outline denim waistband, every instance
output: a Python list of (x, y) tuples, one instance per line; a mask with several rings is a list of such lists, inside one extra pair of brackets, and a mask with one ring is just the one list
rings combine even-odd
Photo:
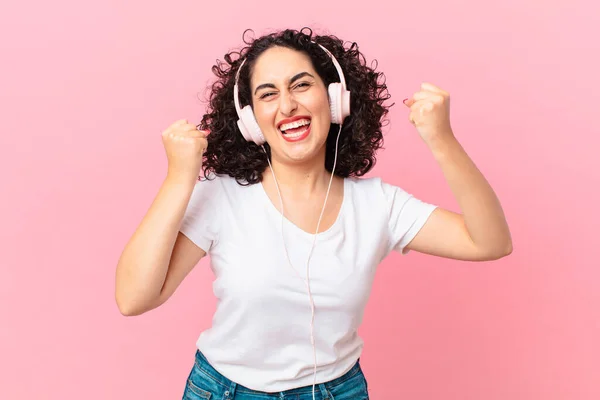
[[(265, 393), (253, 390), (230, 380), (214, 369), (202, 353), (197, 349), (195, 359), (195, 363), (197, 367), (214, 380), (214, 382), (221, 385), (226, 389), (232, 388), (232, 384), (235, 384), (236, 392), (251, 393)], [(352, 368), (342, 376), (318, 385), (323, 386), (328, 390), (333, 389), (358, 374), (362, 374), (359, 358)], [(291, 389), (275, 393), (281, 393), (286, 395), (303, 394), (312, 392), (312, 385)]]

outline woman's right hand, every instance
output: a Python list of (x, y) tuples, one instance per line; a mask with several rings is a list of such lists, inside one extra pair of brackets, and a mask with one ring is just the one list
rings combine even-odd
[(207, 131), (199, 131), (196, 126), (183, 119), (175, 122), (164, 131), (162, 133), (162, 139), (168, 160), (168, 172), (167, 176), (171, 179), (194, 182), (197, 181), (202, 165), (202, 158), (208, 144), (206, 137), (208, 133)]

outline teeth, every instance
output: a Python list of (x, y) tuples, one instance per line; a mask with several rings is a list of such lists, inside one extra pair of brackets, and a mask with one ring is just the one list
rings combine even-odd
[(306, 125), (310, 124), (310, 120), (308, 119), (304, 119), (296, 121), (295, 121), (291, 123), (281, 125), (279, 130), (284, 131), (290, 129), (297, 128)]
[(288, 138), (293, 138), (291, 139), (302, 136), (308, 129), (308, 128), (304, 130), (303, 131), (292, 134), (286, 134), (284, 135)]

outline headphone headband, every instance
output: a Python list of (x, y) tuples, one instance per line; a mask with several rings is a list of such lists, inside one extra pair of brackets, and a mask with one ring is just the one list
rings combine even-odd
[(343, 72), (341, 67), (339, 63), (332, 53), (327, 49), (323, 46), (317, 43), (313, 42), (311, 42), (316, 44), (320, 47), (328, 54), (332, 61), (337, 71), (338, 75), (340, 79), (340, 83), (341, 83), (344, 90), (346, 90), (346, 84)]

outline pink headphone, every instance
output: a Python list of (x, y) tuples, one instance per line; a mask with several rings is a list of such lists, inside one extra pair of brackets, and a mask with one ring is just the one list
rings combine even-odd
[[(331, 83), (328, 87), (329, 101), (331, 116), (331, 122), (337, 124), (341, 125), (346, 117), (350, 115), (350, 91), (347, 90), (344, 76), (341, 67), (333, 54), (320, 44), (318, 44), (329, 56), (334, 64), (340, 78), (340, 82)], [(237, 124), (243, 136), (247, 141), (256, 143), (257, 145), (261, 145), (265, 143), (265, 139), (254, 116), (252, 108), (248, 105), (241, 109), (238, 96), (238, 82), (240, 71), (246, 60), (245, 58), (237, 71), (235, 80), (234, 91), (234, 101), (238, 119)]]

